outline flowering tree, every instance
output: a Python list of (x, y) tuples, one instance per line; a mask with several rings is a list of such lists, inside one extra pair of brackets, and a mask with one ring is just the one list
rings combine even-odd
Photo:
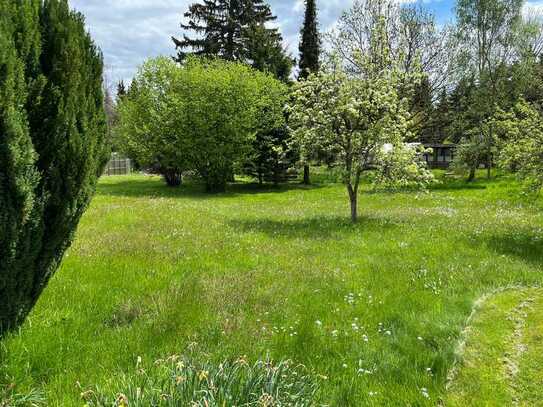
[(500, 153), (498, 159), (498, 163), (502, 168), (516, 172), (528, 185), (534, 192), (539, 192), (543, 186), (543, 123), (541, 115), (533, 106), (521, 99), (509, 112), (500, 112), (496, 121), (496, 132), (499, 138), (503, 140), (500, 144)]
[[(408, 132), (410, 116), (405, 107), (405, 101), (398, 96), (398, 88), (400, 81), (400, 74), (387, 61), (386, 48), (382, 47), (379, 59), (375, 57), (375, 53), (364, 61), (365, 74), (355, 77), (350, 77), (339, 64), (316, 75), (311, 76), (295, 86), (290, 107), (290, 123), (294, 130), (294, 136), (301, 148), (303, 154), (309, 155), (317, 151), (329, 153), (343, 169), (343, 178), (349, 195), (352, 221), (357, 222), (358, 193), (362, 172), (378, 162), (380, 157), (391, 157), (387, 154), (393, 154), (396, 159), (390, 159), (387, 165), (377, 167), (387, 169), (390, 174), (405, 174), (401, 178), (403, 185), (409, 183), (409, 179), (420, 181), (419, 174), (424, 173), (429, 180), (430, 176), (422, 166), (416, 164), (416, 154), (400, 153), (401, 159), (397, 159), (398, 153), (407, 148), (403, 142)], [(384, 152), (386, 144), (392, 147), (389, 153)], [(390, 177), (384, 176), (375, 178), (385, 180), (390, 181)]]

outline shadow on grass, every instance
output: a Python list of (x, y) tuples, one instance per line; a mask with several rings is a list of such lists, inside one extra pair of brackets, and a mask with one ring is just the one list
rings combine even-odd
[(279, 220), (271, 219), (255, 219), (249, 220), (241, 219), (229, 221), (229, 225), (237, 230), (249, 233), (263, 233), (271, 237), (315, 239), (340, 238), (357, 233), (365, 234), (376, 232), (381, 233), (385, 230), (399, 227), (399, 223), (387, 218), (365, 216), (360, 218), (356, 224), (352, 223), (347, 213), (344, 217), (339, 216), (327, 217), (326, 216), (298, 219)]
[(539, 234), (539, 236), (528, 230), (523, 230), (519, 231), (511, 231), (505, 234), (488, 236), (486, 244), (498, 253), (510, 256), (514, 256), (529, 263), (539, 266), (543, 266), (543, 240)]
[(444, 181), (440, 180), (442, 182), (431, 186), (428, 188), (432, 191), (447, 191), (470, 190), (483, 190), (487, 189), (487, 185), (475, 182), (471, 183), (465, 181), (461, 181), (457, 180), (453, 181), (448, 180)]
[(210, 199), (217, 198), (234, 197), (242, 195), (272, 193), (282, 193), (294, 190), (312, 190), (324, 187), (324, 185), (318, 184), (307, 186), (295, 183), (283, 184), (276, 186), (269, 184), (261, 185), (254, 183), (233, 183), (228, 185), (226, 193), (206, 193), (204, 185), (197, 183), (187, 183), (178, 187), (168, 187), (160, 178), (156, 177), (146, 179), (137, 177), (130, 179), (125, 178), (117, 180), (109, 180), (98, 185), (97, 192), (99, 195), (132, 197), (154, 197), (175, 198)]

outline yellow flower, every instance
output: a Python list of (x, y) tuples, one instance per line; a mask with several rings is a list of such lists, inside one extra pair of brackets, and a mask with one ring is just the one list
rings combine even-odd
[(200, 381), (206, 380), (208, 378), (209, 374), (209, 372), (203, 370), (199, 372), (198, 377)]
[(122, 394), (120, 394), (117, 399), (117, 405), (120, 407), (128, 407), (128, 399), (126, 395)]

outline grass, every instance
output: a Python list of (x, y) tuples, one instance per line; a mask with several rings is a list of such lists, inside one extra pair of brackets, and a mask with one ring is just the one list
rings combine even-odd
[(487, 299), (475, 316), (473, 323), (469, 326), (462, 363), (456, 376), (451, 383), (447, 406), (463, 406), (471, 404), (476, 401), (477, 405), (494, 405), (527, 406), (541, 405), (543, 392), (543, 289), (520, 289), (501, 292)]
[[(227, 194), (205, 195), (197, 185), (168, 190), (157, 177), (134, 176), (103, 178), (98, 193), (78, 230), (76, 241), (24, 327), (0, 345), (0, 406), (4, 388), (15, 394), (41, 394), (49, 406), (81, 406), (82, 394), (102, 388), (105, 398), (114, 399), (129, 384), (138, 383), (137, 364), (147, 365), (196, 347), (203, 364), (213, 366), (242, 357), (252, 365), (268, 358), (305, 366), (317, 388), (314, 402), (336, 406), (377, 405), (433, 405), (449, 397), (446, 390), (447, 378), (457, 359), (456, 351), (477, 298), (506, 286), (538, 287), (543, 282), (543, 212), (540, 204), (521, 198), (520, 186), (508, 177), (467, 185), (459, 181), (448, 181), (428, 193), (365, 193), (360, 196), (361, 222), (350, 225), (347, 194), (342, 185), (323, 183), (307, 188), (295, 185), (265, 189), (246, 184), (235, 184)], [(533, 377), (519, 374), (518, 381), (530, 383)], [(531, 361), (519, 361), (521, 367)]]

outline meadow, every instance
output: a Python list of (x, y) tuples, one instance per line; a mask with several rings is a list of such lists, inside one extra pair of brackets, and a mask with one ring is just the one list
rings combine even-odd
[[(79, 406), (109, 399), (110, 405), (138, 405), (130, 395), (145, 388), (134, 389), (143, 370), (154, 376), (158, 360), (176, 361), (175, 356), (188, 355), (210, 367), (199, 369), (206, 374), (226, 360), (249, 366), (265, 360), (289, 361), (314, 388), (309, 404), (341, 406), (376, 405), (464, 405), (466, 394), (492, 405), (538, 400), (539, 376), (512, 375), (516, 395), (511, 392), (511, 383), (504, 384), (503, 392), (489, 391), (481, 377), (488, 377), (490, 369), (471, 347), (466, 328), (473, 322), (493, 344), (519, 327), (496, 323), (507, 320), (507, 313), (491, 308), (486, 318), (473, 319), (474, 305), (483, 297), (497, 291), (518, 293), (517, 287), (532, 287), (527, 293), (540, 311), (543, 296), (538, 289), (543, 281), (543, 204), (523, 195), (521, 187), (511, 176), (468, 184), (458, 180), (446, 180), (440, 172), (441, 183), (427, 192), (374, 192), (365, 187), (360, 199), (360, 222), (351, 225), (345, 188), (322, 175), (312, 187), (295, 184), (263, 188), (244, 182), (231, 185), (227, 194), (205, 195), (199, 185), (186, 184), (175, 190), (165, 186), (160, 178), (140, 175), (102, 178), (98, 192), (79, 227), (75, 242), (24, 326), (0, 344), (0, 386), (13, 405), (30, 405), (32, 399), (50, 406)], [(497, 301), (507, 309), (518, 307), (523, 295), (515, 294)], [(542, 352), (534, 352), (518, 366), (533, 364)], [(541, 349), (541, 335), (531, 331), (530, 342)], [(475, 360), (464, 370), (462, 349)], [(501, 355), (486, 355), (494, 361)]]

